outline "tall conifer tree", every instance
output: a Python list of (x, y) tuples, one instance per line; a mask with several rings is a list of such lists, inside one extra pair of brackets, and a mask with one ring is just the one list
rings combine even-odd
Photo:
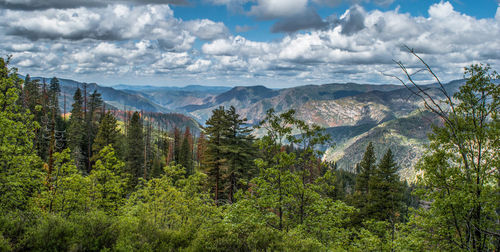
[(134, 112), (130, 121), (128, 129), (127, 144), (128, 149), (127, 152), (127, 171), (132, 177), (130, 182), (132, 187), (136, 187), (139, 178), (143, 176), (144, 154), (143, 156), (144, 141), (143, 126), (142, 121), (140, 117), (139, 112)]
[(250, 134), (251, 130), (248, 126), (245, 126), (246, 118), (240, 118), (240, 115), (236, 113), (236, 109), (232, 106), (225, 112), (225, 120), (227, 123), (227, 129), (223, 132), (225, 132), (224, 156), (227, 161), (228, 170), (226, 175), (227, 177), (226, 190), (227, 188), (228, 199), (230, 203), (234, 202), (234, 195), (238, 189), (242, 186), (240, 182), (242, 179), (249, 180), (252, 174), (252, 170), (253, 164), (252, 159), (256, 156), (256, 151), (253, 146), (254, 137)]
[(212, 188), (214, 195), (215, 204), (219, 205), (221, 200), (220, 196), (222, 191), (222, 176), (225, 163), (224, 152), (224, 145), (227, 123), (224, 107), (222, 106), (212, 111), (212, 115), (206, 122), (206, 126), (205, 130), (208, 137), (208, 142), (206, 154), (205, 165), (206, 171), (209, 177), (209, 182)]
[(359, 214), (354, 218), (354, 223), (360, 224), (363, 218), (365, 218), (368, 213), (369, 204), (368, 200), (370, 192), (370, 181), (372, 178), (376, 165), (376, 161), (373, 144), (370, 142), (367, 147), (361, 162), (357, 164), (356, 169), (357, 174), (354, 194), (353, 197), (353, 205), (360, 210)]
[(105, 146), (111, 145), (114, 149), (121, 147), (117, 145), (120, 135), (120, 129), (119, 131), (116, 118), (108, 111), (102, 118), (98, 128), (98, 132), (93, 144), (92, 148), (95, 155), (101, 151)]
[(79, 169), (85, 169), (85, 160), (84, 151), (86, 150), (85, 141), (85, 129), (83, 107), (83, 99), (81, 91), (78, 87), (74, 94), (73, 98), (74, 102), (72, 105), (71, 115), (69, 120), (68, 137), (68, 145), (71, 150), (73, 158), (74, 158), (76, 165)]
[(180, 163), (186, 170), (186, 176), (192, 175), (194, 173), (194, 169), (192, 155), (192, 150), (190, 144), (190, 138), (192, 137), (190, 131), (189, 127), (187, 127), (183, 137), (182, 143), (180, 149), (180, 155), (179, 159)]
[(368, 199), (370, 203), (368, 214), (371, 217), (378, 220), (394, 222), (396, 221), (396, 216), (399, 215), (401, 209), (403, 188), (398, 173), (398, 167), (394, 160), (394, 157), (390, 148), (385, 154), (378, 165), (375, 169), (369, 182), (370, 192)]

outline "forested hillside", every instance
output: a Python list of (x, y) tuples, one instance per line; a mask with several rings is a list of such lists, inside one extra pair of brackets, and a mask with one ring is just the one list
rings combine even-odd
[[(418, 113), (408, 110), (405, 117), (392, 118), (393, 109), (380, 126), (354, 128), (369, 144), (344, 143), (343, 158), (328, 161), (323, 159), (322, 147), (345, 140), (331, 137), (328, 133), (342, 130), (337, 128), (326, 129), (299, 117), (304, 111), (267, 109), (256, 125), (260, 137), (252, 134), (253, 129), (235, 106), (220, 106), (212, 108), (203, 128), (191, 119), (174, 114), (108, 110), (98, 89), (89, 93), (76, 86), (73, 92), (68, 116), (63, 114), (60, 104), (61, 84), (55, 77), (46, 82), (20, 78), (8, 59), (0, 58), (0, 251), (337, 251), (496, 251), (500, 249), (499, 220), (500, 196), (499, 192), (500, 136), (498, 75), (487, 66), (473, 65), (465, 69), (466, 83), (452, 96), (443, 88), (418, 90), (419, 86), (413, 83), (421, 99), (415, 98), (426, 110)], [(418, 163), (410, 163), (420, 176), (408, 184), (398, 173), (402, 164), (397, 162), (404, 153), (388, 143), (384, 150), (374, 147), (381, 138), (390, 144), (399, 138), (403, 144), (421, 132), (417, 130), (424, 118), (437, 122)], [(251, 91), (233, 90), (237, 97), (245, 97), (245, 104), (254, 104), (253, 97), (275, 98), (275, 91), (257, 88)], [(377, 106), (397, 102), (394, 98), (367, 91), (357, 98), (375, 95), (381, 99)], [(355, 169), (347, 171), (337, 167), (349, 157)], [(443, 96), (432, 98), (432, 92), (442, 92)], [(346, 93), (340, 93), (337, 100), (345, 98)], [(434, 101), (445, 98), (444, 104)]]
[[(401, 85), (382, 85), (349, 83), (339, 84), (307, 85), (281, 89), (272, 89), (261, 86), (239, 86), (234, 88), (218, 86), (203, 86), (193, 85), (182, 87), (168, 87), (120, 85), (105, 87), (94, 83), (89, 84), (67, 79), (58, 79), (60, 84), (59, 106), (62, 112), (69, 113), (76, 89), (80, 88), (83, 94), (96, 91), (100, 94), (106, 110), (114, 111), (114, 115), (121, 121), (126, 120), (125, 111), (140, 111), (149, 115), (159, 115), (168, 113), (168, 121), (163, 119), (153, 123), (155, 127), (170, 131), (175, 127), (182, 128), (189, 126), (195, 135), (199, 134), (199, 128), (211, 115), (212, 111), (220, 106), (228, 107), (234, 106), (240, 115), (251, 125), (257, 125), (264, 117), (268, 109), (273, 108), (279, 114), (291, 109), (296, 110), (296, 117), (310, 125), (315, 124), (325, 127), (334, 140), (336, 146), (324, 145), (319, 147), (324, 153), (323, 159), (336, 162), (339, 169), (353, 171), (362, 151), (371, 141), (381, 154), (387, 151), (389, 146), (383, 143), (390, 140), (392, 149), (401, 155), (395, 155), (395, 159), (400, 165), (399, 173), (405, 180), (413, 180), (415, 173), (414, 166), (423, 154), (424, 148), (428, 143), (427, 134), (432, 132), (431, 124), (440, 122), (430, 119), (424, 127), (414, 128), (415, 124), (404, 123), (416, 119), (425, 105), (418, 96), (412, 93), (412, 89), (408, 89)], [(463, 79), (444, 84), (443, 88), (449, 93), (456, 93), (465, 82)], [(440, 99), (445, 98), (436, 84), (423, 87), (433, 97)], [(38, 81), (40, 87), (50, 82), (51, 78), (33, 77), (27, 76), (28, 80)], [(257, 130), (252, 133), (258, 137), (262, 136), (262, 130)], [(382, 129), (390, 124), (390, 132)], [(354, 155), (344, 155), (347, 151)], [(408, 131), (416, 134), (407, 135)]]

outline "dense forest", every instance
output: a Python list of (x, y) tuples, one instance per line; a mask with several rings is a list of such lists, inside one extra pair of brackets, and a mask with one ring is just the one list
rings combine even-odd
[[(69, 117), (61, 112), (58, 99), (60, 89), (58, 79), (54, 77), (48, 83), (30, 79), (28, 74), (23, 81), (7, 59), (0, 58), (0, 251), (331, 251), (399, 251), (448, 250), (498, 251), (500, 247), (500, 162), (499, 75), (485, 65), (473, 65), (465, 69), (466, 84), (442, 103), (426, 96), (425, 90), (416, 90), (415, 94), (421, 97), (429, 110), (439, 115), (444, 127), (435, 127), (426, 153), (416, 167), (420, 175), (416, 184), (408, 184), (398, 175), (398, 166), (390, 149), (377, 161), (373, 145), (369, 144), (353, 173), (338, 169), (335, 163), (323, 162), (318, 146), (331, 144), (331, 137), (319, 126), (307, 124), (296, 118), (294, 109), (278, 115), (271, 108), (260, 123), (252, 128), (233, 107), (214, 109), (201, 132), (194, 132), (189, 127), (166, 130), (154, 122), (160, 117), (137, 111), (118, 115), (107, 109), (98, 92), (78, 89), (74, 94)], [(260, 139), (251, 134), (255, 127), (265, 133)]]

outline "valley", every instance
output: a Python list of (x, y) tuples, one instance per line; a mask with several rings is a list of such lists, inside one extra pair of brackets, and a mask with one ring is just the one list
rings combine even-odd
[[(93, 83), (87, 85), (88, 93), (96, 90), (101, 94), (108, 110), (115, 110), (118, 114), (124, 111), (142, 111), (163, 119), (155, 121), (157, 126), (172, 131), (174, 127), (184, 128), (188, 125), (197, 135), (215, 108), (234, 106), (239, 114), (253, 126), (263, 119), (267, 110), (273, 107), (279, 114), (293, 108), (298, 118), (309, 124), (316, 124), (324, 128), (332, 137), (333, 146), (320, 146), (324, 153), (323, 160), (336, 162), (340, 169), (354, 171), (355, 165), (361, 158), (368, 143), (373, 142), (379, 158), (389, 147), (395, 153), (396, 160), (400, 167), (399, 174), (410, 182), (415, 179), (414, 166), (423, 153), (424, 147), (428, 142), (427, 135), (432, 132), (431, 125), (439, 125), (440, 121), (434, 115), (423, 110), (423, 102), (402, 85), (382, 85), (347, 83), (340, 83), (302, 86), (280, 89), (272, 89), (262, 86), (240, 86), (234, 87), (193, 85), (184, 87), (167, 87), (120, 85), (108, 87)], [(62, 92), (59, 96), (61, 111), (69, 111), (69, 106), (72, 102), (72, 95), (77, 87), (83, 88), (84, 84), (73, 80), (60, 79)], [(457, 80), (444, 85), (448, 93), (454, 93), (465, 81)], [(431, 85), (426, 87), (431, 95), (437, 98), (444, 98), (437, 88)], [(257, 137), (264, 133), (255, 131)], [(43, 78), (32, 77), (42, 82)]]

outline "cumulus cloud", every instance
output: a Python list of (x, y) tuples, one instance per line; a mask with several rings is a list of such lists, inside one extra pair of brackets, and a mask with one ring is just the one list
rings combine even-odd
[(147, 31), (152, 31), (153, 34), (160, 35), (170, 28), (178, 21), (173, 18), (173, 12), (167, 5), (155, 6), (142, 6), (130, 7), (123, 5), (114, 5), (103, 9), (95, 9), (81, 8), (61, 10), (52, 9), (46, 10), (34, 11), (27, 15), (22, 11), (17, 11), (7, 10), (0, 20), (7, 28), (8, 34), (26, 37), (33, 40), (42, 39), (57, 39), (61, 38), (73, 40), (79, 40), (87, 38), (101, 40), (118, 40), (142, 37), (148, 35)]
[(355, 5), (355, 6), (349, 9), (341, 18), (342, 22), (341, 21), (342, 27), (342, 33), (347, 35), (351, 35), (365, 28), (364, 22), (365, 16), (364, 18), (364, 13), (362, 9), (359, 5)]
[(303, 33), (286, 35), (282, 40), (265, 43), (251, 41), (239, 36), (217, 40), (203, 45), (202, 52), (215, 58), (213, 67), (239, 69), (234, 65), (247, 66), (247, 73), (260, 73), (253, 76), (283, 76), (282, 71), (296, 78), (312, 81), (325, 78), (333, 80), (338, 77), (338, 81), (370, 79), (374, 81), (388, 81), (379, 73), (394, 70), (393, 59), (402, 60), (412, 64), (416, 63), (403, 46), (407, 45), (420, 53), (433, 66), (444, 73), (444, 78), (459, 78), (463, 67), (470, 63), (480, 61), (500, 65), (500, 43), (493, 38), (500, 37), (500, 23), (498, 19), (478, 19), (457, 12), (448, 1), (429, 6), (428, 17), (414, 17), (407, 13), (401, 13), (397, 10), (384, 12), (376, 10), (367, 12), (360, 6), (353, 6), (338, 18), (330, 17), (329, 26)]
[(309, 9), (304, 12), (292, 17), (287, 18), (280, 20), (271, 27), (271, 32), (289, 32), (287, 33), (308, 29), (319, 29), (325, 27), (328, 23), (323, 20), (313, 9)]
[(188, 4), (188, 0), (62, 0), (64, 1), (58, 0), (0, 0), (0, 8), (6, 9), (25, 10), (34, 10), (57, 9), (67, 9), (83, 7), (104, 7), (113, 4), (134, 4), (138, 5), (153, 4), (165, 4), (184, 5)]
[[(332, 7), (342, 4), (343, 0), (205, 0), (217, 5), (226, 5), (230, 10), (249, 15), (254, 17), (259, 20), (278, 20), (271, 28), (271, 32), (284, 32), (286, 33), (309, 29), (319, 29), (323, 28), (327, 25), (327, 21), (321, 19), (313, 5), (317, 7), (327, 6)], [(372, 2), (377, 5), (387, 6), (393, 3), (395, 0), (346, 0), (345, 2), (355, 6), (350, 12), (345, 25), (344, 33), (349, 34), (363, 28), (363, 16), (356, 7), (358, 4)], [(250, 10), (245, 13), (243, 5), (250, 4)]]
[(290, 17), (295, 15), (300, 14), (306, 10), (307, 6), (307, 0), (257, 0), (258, 4), (251, 7), (249, 14), (255, 16), (260, 19), (273, 19), (277, 18)]
[(188, 21), (184, 23), (185, 29), (189, 31), (194, 35), (199, 38), (205, 40), (212, 40), (223, 37), (228, 37), (229, 31), (225, 25), (221, 22), (216, 22), (206, 19), (196, 20)]
[(4, 25), (8, 35), (13, 35), (27, 38), (31, 40), (47, 39), (56, 40), (60, 39), (77, 40), (91, 39), (107, 41), (115, 41), (133, 39), (148, 39), (157, 40), (160, 47), (167, 50), (188, 50), (196, 38), (211, 40), (227, 36), (229, 32), (226, 26), (222, 23), (205, 19), (199, 20), (192, 20), (185, 22), (174, 17), (173, 10), (167, 5), (147, 5), (131, 7), (119, 4), (97, 9), (81, 8), (59, 10), (53, 9), (32, 11), (28, 16), (24, 11), (6, 10), (0, 18), (0, 22)]
[[(0, 42), (0, 54), (14, 54), (13, 63), (25, 72), (55, 75), (59, 73), (74, 73), (78, 76), (96, 75), (149, 77), (153, 76), (174, 79), (202, 80), (232, 84), (252, 83), (273, 84), (343, 82), (385, 82), (389, 80), (379, 72), (394, 73), (398, 71), (392, 60), (401, 60), (413, 68), (416, 62), (402, 46), (407, 45), (417, 51), (436, 71), (443, 80), (460, 78), (463, 67), (474, 62), (490, 63), (497, 70), (500, 66), (500, 25), (500, 8), (495, 17), (479, 19), (457, 12), (449, 2), (440, 2), (430, 6), (425, 16), (413, 16), (408, 13), (400, 13), (398, 9), (390, 11), (365, 10), (360, 6), (354, 6), (337, 17), (333, 16), (320, 21), (327, 24), (306, 27), (292, 22), (286, 23), (287, 18), (278, 18), (273, 30), (285, 33), (282, 38), (266, 42), (253, 41), (242, 35), (232, 35), (223, 23), (206, 20), (184, 21), (174, 17), (171, 9), (165, 5), (148, 5), (132, 7), (123, 5), (114, 5), (91, 10), (84, 8), (34, 11), (38, 16), (38, 24), (28, 16), (23, 17), (26, 22), (22, 24), (21, 11), (7, 10), (2, 12), (0, 31), (5, 36)], [(122, 23), (121, 17), (135, 15), (134, 23)], [(39, 34), (34, 37), (12, 31), (22, 29)], [(192, 48), (197, 38), (204, 40), (200, 48)], [(296, 29), (308, 29), (302, 32), (294, 33)], [(76, 35), (86, 33), (90, 36)], [(15, 35), (6, 35), (7, 31)]]

